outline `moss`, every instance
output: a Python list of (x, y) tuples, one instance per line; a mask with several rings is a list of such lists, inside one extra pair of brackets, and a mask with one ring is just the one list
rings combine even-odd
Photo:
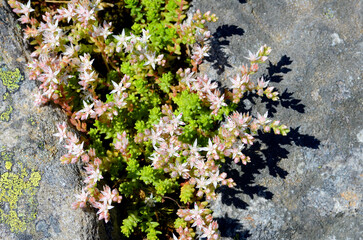
[(40, 179), (41, 181), (41, 175), (38, 171), (24, 167), (22, 163), (13, 161), (14, 154), (5, 151), (0, 154), (1, 159), (0, 161), (5, 163), (3, 168), (1, 168), (0, 175), (0, 223), (5, 223), (10, 227), (10, 231), (15, 233), (24, 232), (28, 226), (32, 224), (37, 214), (37, 206), (35, 196), (38, 190)]

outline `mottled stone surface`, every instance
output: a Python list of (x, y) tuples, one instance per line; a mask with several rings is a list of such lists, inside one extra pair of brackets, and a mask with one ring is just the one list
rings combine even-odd
[(66, 119), (58, 109), (48, 106), (40, 108), (34, 107), (32, 94), (36, 88), (35, 82), (28, 80), (25, 64), (27, 55), (24, 50), (20, 31), (4, 1), (0, 1), (0, 151), (0, 239), (4, 240), (59, 239), (70, 240), (98, 239), (97, 234), (97, 223), (94, 212), (88, 212), (79, 210), (75, 211), (71, 209), (71, 204), (74, 200), (74, 194), (78, 193), (80, 189), (79, 170), (77, 166), (62, 165), (59, 160), (63, 148), (52, 135), (56, 132), (55, 124)]
[(226, 85), (230, 84), (228, 78), (234, 74), (234, 68), (247, 61), (243, 58), (248, 55), (248, 49), (255, 53), (261, 45), (266, 44), (273, 49), (267, 68), (262, 72), (281, 93), (281, 99), (276, 103), (265, 100), (261, 101), (251, 96), (244, 100), (241, 109), (263, 112), (269, 110), (269, 116), (280, 120), (292, 129), (288, 137), (278, 137), (271, 134), (259, 136), (259, 144), (254, 145), (250, 152), (252, 163), (243, 167), (230, 164), (225, 167), (229, 175), (236, 179), (238, 186), (233, 189), (223, 189), (213, 207), (223, 235), (226, 239), (327, 239), (363, 239), (363, 180), (363, 103), (362, 84), (363, 48), (362, 25), (363, 2), (358, 0), (347, 1), (333, 0), (266, 0), (262, 1), (224, 0), (195, 0), (192, 9), (199, 9), (203, 12), (210, 11), (219, 16), (219, 21), (209, 25), (213, 36), (212, 43), (213, 49), (208, 63), (204, 65), (204, 70), (214, 78)]

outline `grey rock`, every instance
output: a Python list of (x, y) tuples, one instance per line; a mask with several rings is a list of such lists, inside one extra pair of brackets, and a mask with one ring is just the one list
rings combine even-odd
[(285, 137), (263, 134), (258, 136), (259, 141), (248, 153), (253, 161), (246, 166), (241, 166), (231, 163), (224, 166), (224, 170), (238, 183), (234, 189), (222, 188), (217, 199), (212, 205), (224, 239), (363, 239), (362, 183), (363, 171), (363, 120), (362, 95), (363, 38), (361, 33), (362, 25), (362, 1), (316, 0), (305, 0), (299, 1), (285, 0), (251, 1), (235, 0), (223, 1), (197, 0), (192, 2), (191, 12), (199, 9), (203, 12), (210, 11), (219, 17), (219, 22), (208, 24), (213, 36), (211, 40), (212, 50), (209, 58), (202, 68), (211, 78), (220, 81), (225, 87), (230, 83), (228, 79), (236, 73), (235, 68), (247, 62), (248, 50), (255, 52), (265, 43), (273, 49), (267, 66), (260, 71), (280, 93), (280, 100), (276, 103), (266, 100), (261, 101), (249, 95), (242, 103), (241, 109), (262, 112), (269, 111), (269, 116), (280, 120), (290, 127), (291, 132)]
[(0, 1), (0, 128), (0, 239), (8, 240), (53, 239), (75, 240), (100, 239), (98, 232), (98, 223), (94, 211), (72, 210), (71, 205), (80, 189), (79, 166), (62, 165), (59, 160), (60, 156), (64, 154), (62, 146), (53, 135), (56, 131), (56, 123), (66, 120), (64, 114), (58, 109), (52, 106), (37, 107), (33, 105), (34, 99), (33, 94), (37, 87), (35, 81), (28, 80), (26, 66), (27, 52), (22, 41), (20, 28), (13, 18), (11, 13), (5, 1)]

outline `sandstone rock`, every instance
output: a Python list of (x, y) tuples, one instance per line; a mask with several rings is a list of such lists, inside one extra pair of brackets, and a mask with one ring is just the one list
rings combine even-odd
[(233, 189), (222, 189), (218, 199), (213, 203), (214, 215), (218, 218), (222, 235), (226, 239), (362, 239), (363, 233), (362, 189), (363, 171), (362, 165), (363, 155), (362, 63), (363, 41), (361, 32), (362, 26), (362, 1), (315, 0), (294, 1), (290, 0), (247, 1), (237, 0), (221, 1), (197, 0), (192, 2), (192, 11), (199, 9), (203, 12), (210, 11), (219, 17), (219, 21), (208, 25), (213, 35), (211, 56), (203, 67), (208, 74), (225, 85), (229, 85), (228, 78), (235, 73), (234, 68), (247, 62), (248, 50), (255, 52), (264, 43), (273, 48), (267, 68), (262, 72), (281, 93), (281, 99), (276, 103), (265, 100), (261, 101), (251, 96), (247, 97), (241, 106), (245, 111), (260, 112), (269, 111), (269, 116), (280, 120), (292, 129), (286, 138), (270, 134), (259, 135), (259, 142), (249, 152), (253, 163), (240, 167), (230, 163), (224, 167), (229, 175), (235, 179), (238, 185)]
[(0, 130), (0, 239), (8, 240), (53, 239), (75, 240), (94, 239), (99, 239), (96, 216), (94, 211), (71, 210), (71, 205), (80, 189), (80, 182), (79, 168), (75, 166), (62, 165), (59, 160), (63, 148), (52, 135), (56, 132), (55, 124), (65, 120), (64, 114), (54, 107), (46, 106), (39, 108), (34, 106), (34, 99), (32, 95), (37, 87), (35, 81), (28, 80), (26, 66), (26, 59), (27, 55), (22, 42), (21, 31), (5, 1), (0, 1)]

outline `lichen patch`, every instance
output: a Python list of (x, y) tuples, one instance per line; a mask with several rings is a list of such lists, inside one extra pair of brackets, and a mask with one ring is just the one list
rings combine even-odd
[(0, 223), (3, 223), (9, 226), (10, 231), (15, 233), (24, 232), (33, 223), (37, 213), (37, 205), (36, 196), (41, 178), (40, 172), (26, 167), (20, 162), (14, 161), (14, 154), (8, 151), (2, 151), (0, 154)]

